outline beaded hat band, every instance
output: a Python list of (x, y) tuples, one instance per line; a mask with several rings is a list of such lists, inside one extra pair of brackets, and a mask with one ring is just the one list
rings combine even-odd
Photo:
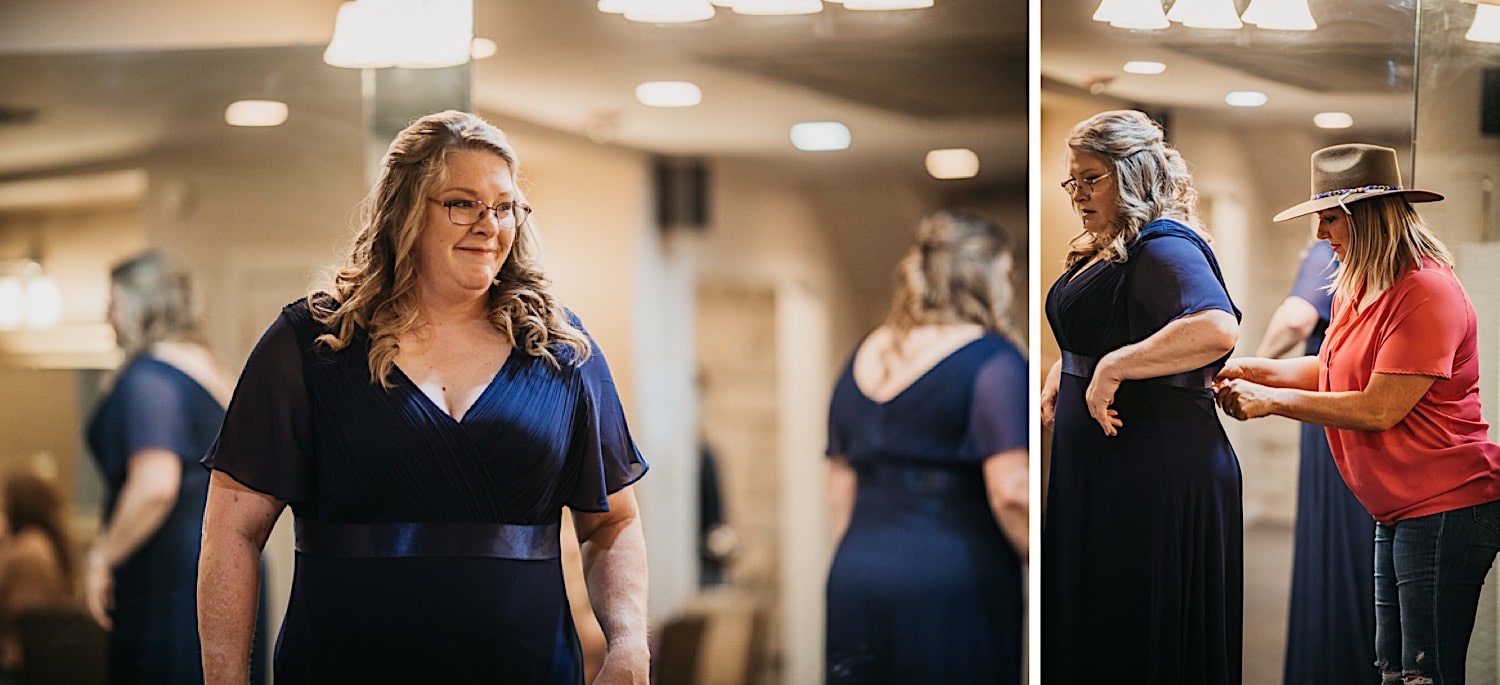
[(1349, 212), (1347, 204), (1385, 195), (1403, 194), (1409, 202), (1425, 202), (1442, 200), (1444, 196), (1430, 191), (1403, 188), (1395, 149), (1376, 145), (1352, 143), (1327, 147), (1312, 153), (1312, 188), (1311, 199), (1280, 212), (1272, 219), (1279, 222), (1338, 206)]

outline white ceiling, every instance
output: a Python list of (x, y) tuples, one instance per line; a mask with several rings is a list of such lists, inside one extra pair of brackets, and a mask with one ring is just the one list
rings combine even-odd
[[(595, 11), (593, 0), (477, 0), (476, 34), (497, 41), (501, 53), (473, 64), (471, 93), (476, 107), (615, 144), (666, 155), (760, 158), (787, 162), (793, 173), (907, 176), (918, 182), (976, 187), (1020, 184), (1026, 176), (1027, 9), (1025, 0), (938, 0), (931, 9), (899, 12), (854, 12), (829, 2), (821, 14), (793, 17), (749, 17), (721, 9), (713, 20), (688, 25), (646, 26)], [(217, 118), (233, 85), (297, 78), (310, 84), (291, 89), (308, 98), (341, 76), (332, 67), (312, 66), (307, 71), (279, 68), (259, 47), (295, 46), (312, 53), (331, 36), (337, 0), (267, 0), (239, 5), (178, 0), (5, 0), (0, 12), (0, 177), (88, 167), (193, 134), (190, 122)], [(798, 120), (844, 121), (853, 131), (853, 145), (841, 153), (804, 153), (791, 148), (787, 129)], [(969, 147), (981, 154), (981, 175), (972, 181), (940, 182), (924, 177), (922, 157), (934, 147)], [(692, 80), (703, 88), (703, 104), (685, 109), (651, 109), (634, 102), (634, 85), (644, 80)]]
[[(1319, 27), (1314, 32), (1270, 31), (1248, 25), (1238, 30), (1191, 29), (1177, 24), (1159, 31), (1128, 31), (1090, 20), (1099, 0), (1046, 2), (1042, 10), (1041, 69), (1044, 87), (1105, 95), (1152, 108), (1180, 108), (1212, 111), (1222, 122), (1251, 119), (1313, 130), (1312, 115), (1322, 111), (1342, 111), (1353, 115), (1356, 127), (1347, 134), (1377, 136), (1410, 135), (1413, 113), (1417, 0), (1309, 0), (1309, 7)], [(1258, 90), (1270, 97), (1266, 106), (1250, 109), (1230, 108), (1223, 97), (1233, 90)], [(1120, 68), (1128, 60), (1158, 61), (1168, 65), (1165, 73), (1154, 76), (1125, 74)], [(1237, 9), (1244, 11), (1249, 0), (1236, 0)]]

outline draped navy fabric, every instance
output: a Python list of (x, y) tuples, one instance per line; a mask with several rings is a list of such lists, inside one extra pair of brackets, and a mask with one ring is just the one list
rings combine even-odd
[(1015, 347), (997, 335), (986, 335), (957, 350), (888, 402), (874, 402), (853, 383), (852, 358), (835, 387), (831, 403), (828, 455), (846, 457), (857, 474), (857, 493), (851, 520), (832, 562), (826, 589), (827, 684), (887, 684), (1018, 683), (1021, 674), (1022, 582), (1019, 559), (1000, 530), (989, 507), (981, 468), (985, 457), (1028, 446), (1027, 363)]
[[(1370, 682), (1375, 657), (1373, 563), (1375, 522), (1349, 489), (1335, 465), (1324, 427), (1303, 423), (1301, 429), (1298, 500), (1284, 680), (1285, 684), (1320, 683), (1331, 685), (1355, 685)], [(1329, 282), (1337, 266), (1331, 246), (1325, 241), (1316, 241), (1305, 256), (1290, 294), (1314, 305), (1320, 320), (1306, 343), (1305, 355), (1317, 355), (1331, 317), (1332, 295), (1321, 288)]]
[[(1241, 486), (1239, 464), (1220, 424), (1211, 390), (1143, 380), (1123, 382), (1113, 404), (1124, 424), (1116, 437), (1107, 437), (1085, 408), (1084, 393), (1091, 379), (1064, 373), (1059, 386), (1042, 541), (1042, 679), (1050, 685), (1109, 682), (1161, 685), (1211, 685), (1240, 682), (1243, 593)], [(1146, 338), (1176, 318), (1213, 308), (1239, 315), (1224, 287), (1211, 249), (1192, 229), (1171, 220), (1156, 220), (1143, 229), (1124, 263), (1076, 264), (1053, 285), (1045, 302), (1049, 323), (1062, 350), (1094, 358)]]
[[(595, 345), (591, 359), (576, 367), (564, 351), (562, 369), (515, 350), (473, 406), (458, 421), (439, 408), (396, 368), (389, 391), (369, 381), (365, 335), (335, 354), (313, 340), (323, 331), (301, 300), (285, 308), (250, 355), (216, 445), (203, 462), (247, 486), (288, 502), (300, 522), (312, 525), (453, 522), (555, 525), (564, 506), (587, 512), (608, 511), (607, 496), (640, 478), (647, 468), (630, 435), (604, 356)], [(289, 607), (276, 651), (276, 683), (389, 682), (442, 682), (581, 683), (581, 657), (565, 594), (560, 559), (445, 557), (349, 558), (298, 552)]]
[(137, 355), (124, 366), (88, 424), (87, 439), (105, 485), (104, 524), (107, 528), (126, 478), (129, 457), (140, 450), (166, 449), (182, 460), (180, 487), (175, 504), (157, 531), (114, 571), (114, 627), (109, 637), (109, 667), (112, 683), (202, 683), (201, 658), (197, 629), (196, 602), (197, 565), (208, 474), (195, 463), (211, 445), (225, 412), (213, 395), (178, 368), (146, 355)]

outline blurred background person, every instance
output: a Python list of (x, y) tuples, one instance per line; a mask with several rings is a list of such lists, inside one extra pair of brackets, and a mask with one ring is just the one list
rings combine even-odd
[(1005, 316), (1011, 300), (1011, 238), (999, 225), (969, 210), (935, 212), (920, 223), (913, 244), (897, 269), (894, 303), (885, 322), (863, 339), (834, 387), (829, 414), (829, 497), (837, 547), (826, 586), (826, 683), (1019, 683), (1022, 675), (1023, 562), (1028, 550), (1028, 379), (1026, 358), (1008, 338)]
[(54, 482), (30, 469), (19, 469), (8, 474), (3, 487), (3, 506), (8, 534), (0, 551), (0, 684), (24, 683), (22, 643), (18, 624), (21, 614), (32, 609), (62, 605), (72, 605), (75, 601), (75, 563), (72, 539), (67, 529), (62, 498)]
[(595, 684), (645, 683), (648, 675), (645, 542), (632, 485), (648, 470), (631, 436), (605, 356), (555, 294), (540, 264), (540, 232), (516, 180), (521, 172), (515, 150), (501, 130), (476, 115), (451, 110), (418, 118), (394, 138), (363, 206), (361, 227), (332, 287), (284, 307), (248, 358), (217, 442), (203, 462), (213, 468), (204, 529), (199, 613), (205, 669), (213, 682), (243, 682), (256, 606), (256, 560), (278, 516), (289, 505), (296, 518), (297, 553), (291, 597), (274, 658), (277, 683), (396, 682), (582, 683), (584, 665), (564, 586), (559, 533), (564, 507), (571, 512), (588, 594), (607, 646)]
[[(1373, 519), (1354, 496), (1337, 470), (1324, 428), (1312, 423), (1300, 424), (1300, 467), (1284, 678), (1285, 684), (1318, 683), (1341, 685), (1367, 682), (1369, 665), (1374, 662)], [(1317, 356), (1331, 318), (1333, 295), (1330, 287), (1339, 263), (1329, 243), (1319, 239), (1308, 248), (1300, 264), (1292, 290), (1275, 311), (1254, 356), (1277, 359), (1301, 343), (1303, 355)]]
[(1242, 679), (1243, 545), (1240, 467), (1215, 408), (1210, 382), (1237, 342), (1239, 316), (1197, 215), (1197, 193), (1186, 160), (1166, 141), (1164, 128), (1140, 111), (1118, 110), (1100, 113), (1076, 124), (1067, 137), (1067, 179), (1061, 183), (1082, 223), (1061, 275), (1046, 296), (1046, 315), (1063, 356), (1048, 372), (1040, 400), (1043, 421), (1054, 425), (1046, 510), (1042, 535), (1042, 671), (1047, 682), (1066, 685), (1099, 682), (1198, 685), (1238, 684)]
[(111, 682), (161, 685), (202, 682), (195, 595), (201, 529), (209, 475), (198, 463), (218, 432), (231, 386), (202, 341), (188, 269), (165, 253), (154, 249), (122, 262), (112, 270), (108, 321), (126, 358), (88, 424), (87, 439), (105, 488), (103, 525), (87, 556), (84, 579), (85, 603), (97, 622), (109, 631), (109, 670)]

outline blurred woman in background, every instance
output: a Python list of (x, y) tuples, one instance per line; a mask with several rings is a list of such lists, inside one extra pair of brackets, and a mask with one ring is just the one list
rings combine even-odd
[(112, 682), (166, 684), (202, 682), (195, 600), (198, 556), (209, 472), (197, 463), (216, 437), (232, 387), (201, 340), (188, 271), (161, 251), (150, 251), (125, 261), (112, 270), (108, 319), (126, 359), (88, 426), (87, 439), (105, 484), (104, 523), (88, 554), (85, 570), (85, 601), (98, 623), (110, 631), (109, 665)]
[(1028, 362), (1004, 332), (1011, 291), (1011, 237), (996, 224), (970, 211), (943, 211), (922, 220), (912, 246), (898, 268), (895, 299), (888, 319), (859, 345), (834, 388), (829, 417), (829, 494), (838, 547), (827, 581), (826, 683), (1019, 683), (1021, 678), (1023, 564), (1028, 549)]
[(8, 533), (0, 552), (0, 683), (22, 682), (23, 652), (18, 622), (21, 614), (29, 610), (43, 607), (70, 604), (74, 601), (75, 565), (72, 544), (63, 513), (63, 501), (54, 482), (28, 469), (9, 473), (3, 486), (4, 510)]

